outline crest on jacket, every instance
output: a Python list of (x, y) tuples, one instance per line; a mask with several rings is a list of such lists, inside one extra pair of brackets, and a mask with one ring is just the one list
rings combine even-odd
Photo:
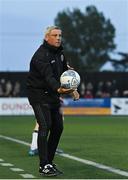
[(64, 60), (64, 56), (65, 55), (61, 54), (61, 59), (62, 63)]

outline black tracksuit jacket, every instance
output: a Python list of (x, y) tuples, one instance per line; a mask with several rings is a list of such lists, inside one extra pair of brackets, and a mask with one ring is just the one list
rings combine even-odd
[(61, 46), (58, 48), (55, 47), (50, 45), (44, 40), (44, 42), (37, 50), (33, 56), (30, 63), (30, 69), (28, 74), (27, 83), (28, 97), (30, 104), (40, 102), (48, 103), (53, 104), (57, 104), (60, 102), (59, 99), (59, 95), (57, 92), (57, 90), (60, 86), (60, 77), (63, 72), (68, 69), (67, 66), (67, 62), (63, 53), (63, 47)]

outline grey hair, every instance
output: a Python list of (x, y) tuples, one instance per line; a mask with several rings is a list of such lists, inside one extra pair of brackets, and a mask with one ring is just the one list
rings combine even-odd
[(57, 26), (50, 26), (46, 28), (44, 35), (46, 38), (46, 34), (47, 36), (52, 30), (57, 29), (62, 30)]

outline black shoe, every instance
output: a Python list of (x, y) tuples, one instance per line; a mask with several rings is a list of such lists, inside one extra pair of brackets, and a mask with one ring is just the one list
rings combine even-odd
[(58, 169), (56, 165), (57, 164), (52, 164), (53, 167), (58, 175), (64, 174), (63, 173), (63, 172), (59, 170)]
[(51, 164), (49, 164), (45, 165), (42, 169), (42, 167), (39, 168), (39, 171), (40, 175), (47, 176), (57, 176), (58, 174)]

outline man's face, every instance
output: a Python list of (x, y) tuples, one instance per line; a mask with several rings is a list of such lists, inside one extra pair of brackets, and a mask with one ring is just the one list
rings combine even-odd
[(57, 29), (53, 29), (50, 33), (46, 35), (45, 39), (47, 42), (49, 44), (53, 46), (58, 47), (61, 45), (62, 34), (61, 30)]

